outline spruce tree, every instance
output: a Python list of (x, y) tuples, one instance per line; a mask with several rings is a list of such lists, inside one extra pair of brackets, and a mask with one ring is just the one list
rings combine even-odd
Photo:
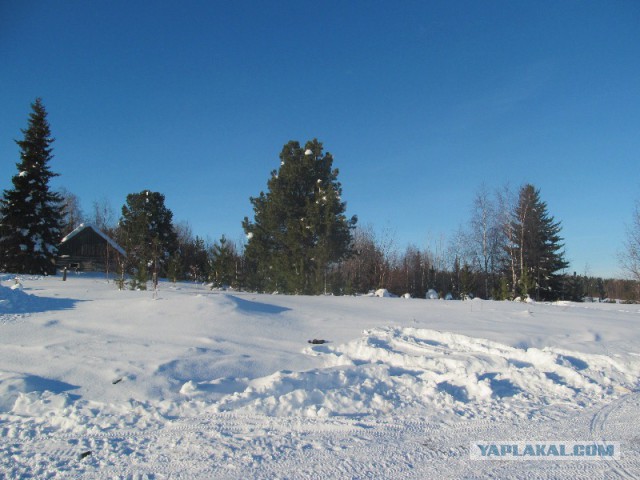
[(213, 245), (211, 253), (211, 260), (212, 282), (215, 287), (237, 286), (237, 280), (236, 275), (238, 259), (233, 245), (229, 243), (224, 235)]
[(188, 279), (195, 281), (204, 281), (208, 279), (210, 273), (209, 270), (209, 262), (208, 253), (204, 239), (197, 236), (180, 252), (183, 258), (183, 262)]
[(514, 244), (512, 249), (515, 255), (520, 291), (523, 295), (528, 294), (538, 300), (554, 300), (560, 297), (562, 290), (562, 280), (559, 272), (567, 267), (568, 263), (564, 258), (562, 239), (560, 235), (561, 224), (548, 214), (546, 203), (540, 199), (540, 191), (528, 183), (521, 188), (511, 227), (515, 234), (513, 238)]
[(0, 201), (0, 261), (2, 270), (17, 273), (40, 274), (55, 274), (55, 260), (61, 235), (62, 219), (62, 197), (49, 189), (49, 180), (58, 175), (49, 169), (49, 161), (53, 158), (51, 145), (53, 142), (45, 108), (38, 97), (32, 105), (27, 129), (22, 131), (24, 139), (15, 141), (20, 149), (20, 161), (17, 165), (18, 173), (12, 178), (13, 188), (4, 191), (3, 197)]
[(122, 208), (122, 215), (117, 235), (119, 241), (127, 253), (128, 270), (137, 274), (138, 282), (142, 283), (146, 281), (148, 271), (155, 275), (166, 275), (169, 257), (177, 250), (177, 237), (172, 222), (173, 214), (164, 204), (165, 197), (161, 193), (145, 190), (141, 192), (127, 195), (126, 203)]
[(343, 259), (350, 253), (351, 231), (358, 219), (354, 216), (350, 220), (345, 215), (346, 203), (341, 200), (342, 188), (337, 178), (340, 171), (333, 169), (333, 156), (329, 153), (323, 153), (323, 145), (315, 139), (306, 143), (303, 149), (297, 141), (291, 141), (284, 146), (280, 155), (280, 169), (273, 171), (267, 185), (268, 191), (250, 199), (254, 210), (254, 221), (244, 218), (243, 227), (248, 239), (246, 255), (249, 266), (253, 268), (252, 287), (259, 289), (277, 290), (289, 293), (319, 293), (325, 290), (329, 266)]

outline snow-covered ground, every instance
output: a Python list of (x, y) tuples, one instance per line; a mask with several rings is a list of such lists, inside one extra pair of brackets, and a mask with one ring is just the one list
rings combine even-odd
[[(152, 292), (117, 291), (115, 285), (95, 276), (21, 278), (22, 288), (13, 288), (12, 276), (3, 275), (0, 294), (0, 478), (486, 478), (640, 478), (640, 307), (633, 305), (599, 304), (531, 304), (474, 300), (465, 302), (378, 297), (305, 297), (210, 291), (206, 286), (162, 283), (156, 300)], [(470, 458), (470, 442), (599, 441), (619, 442), (622, 454), (619, 460), (565, 461), (475, 461)]]

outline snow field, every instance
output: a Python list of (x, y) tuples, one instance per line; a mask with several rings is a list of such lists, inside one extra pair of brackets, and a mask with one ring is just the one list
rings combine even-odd
[[(471, 476), (562, 478), (594, 478), (611, 471), (625, 478), (640, 475), (639, 387), (640, 363), (640, 313), (636, 306), (564, 303), (553, 305), (475, 301), (459, 302), (378, 297), (299, 297), (211, 291), (201, 285), (162, 284), (157, 301), (150, 292), (120, 291), (100, 277), (82, 276), (19, 279), (24, 288), (10, 289), (16, 282), (4, 275), (0, 291), (0, 476), (30, 478), (82, 477), (95, 478), (317, 478), (321, 477), (452, 478)], [(558, 465), (553, 463), (470, 462), (468, 452), (470, 440), (515, 439), (620, 440), (624, 454), (620, 462)], [(325, 338), (329, 343), (311, 346), (307, 340)]]

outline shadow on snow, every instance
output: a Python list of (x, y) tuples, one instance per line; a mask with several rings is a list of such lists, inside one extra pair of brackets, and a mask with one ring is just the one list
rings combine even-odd
[(234, 302), (239, 309), (245, 312), (261, 314), (279, 314), (291, 310), (290, 308), (278, 306), (251, 300), (248, 300), (232, 295), (227, 294), (226, 297)]
[(36, 313), (51, 311), (72, 309), (79, 300), (68, 298), (61, 298), (41, 297), (29, 294), (19, 289), (12, 290), (11, 288), (0, 286), (0, 314), (13, 314)]

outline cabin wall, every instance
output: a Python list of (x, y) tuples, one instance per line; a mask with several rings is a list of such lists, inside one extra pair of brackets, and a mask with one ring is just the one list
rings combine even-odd
[(68, 270), (72, 270), (94, 272), (103, 272), (107, 271), (107, 265), (109, 271), (116, 271), (118, 264), (117, 260), (120, 255), (115, 249), (110, 246), (106, 240), (92, 230), (87, 229), (60, 245), (56, 264), (57, 270), (62, 270), (66, 267)]
[[(66, 267), (67, 269), (72, 271), (93, 272), (107, 272), (107, 261), (103, 258), (76, 256), (62, 256), (57, 259), (56, 268), (60, 271)], [(116, 260), (109, 259), (109, 271), (112, 272), (116, 271), (118, 266)]]

